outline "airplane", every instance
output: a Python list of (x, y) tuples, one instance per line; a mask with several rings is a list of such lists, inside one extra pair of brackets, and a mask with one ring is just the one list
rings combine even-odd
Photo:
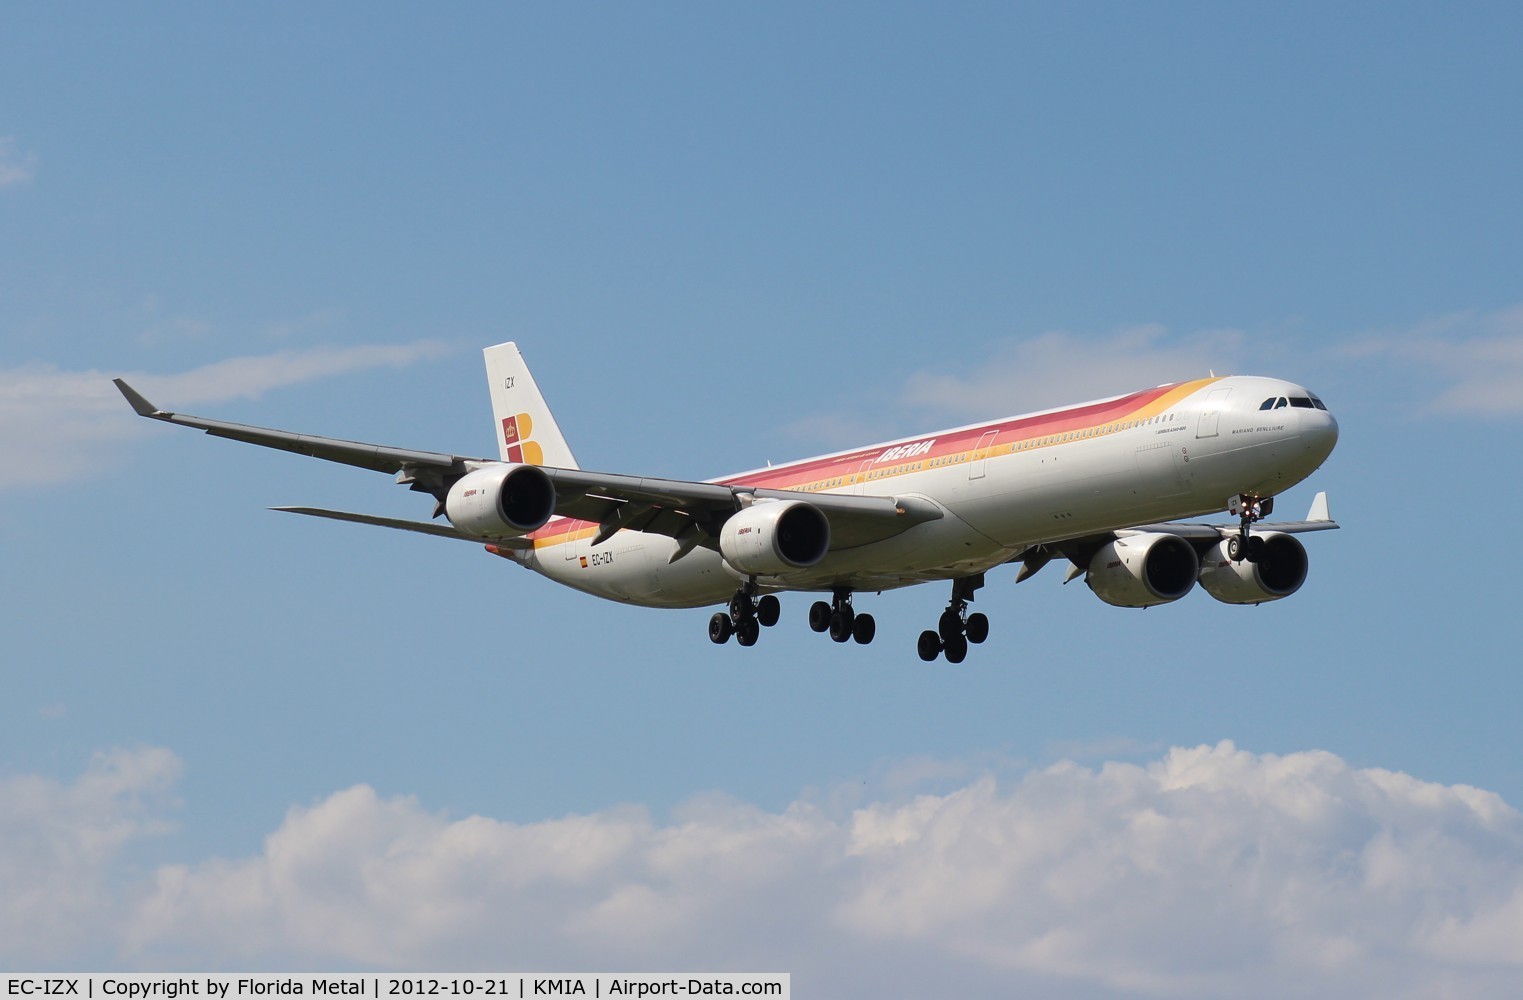
[[(433, 521), (424, 522), (308, 507), (279, 507), (275, 510), (460, 539), (574, 589), (621, 603), (666, 609), (725, 605), (707, 624), (710, 641), (751, 646), (780, 616), (779, 592), (829, 594), (809, 607), (808, 625), (837, 642), (871, 643), (877, 631), (873, 615), (854, 608), (854, 596), (934, 581), (951, 582), (950, 601), (935, 625), (916, 639), (920, 659), (959, 663), (990, 634), (987, 615), (967, 611), (990, 570), (1018, 562), (1017, 584), (1061, 556), (1100, 600), (1117, 607), (1146, 608), (1179, 600), (1197, 585), (1224, 604), (1255, 605), (1292, 596), (1305, 582), (1309, 559), (1296, 534), (1337, 528), (1321, 492), (1302, 521), (1268, 523), (1275, 496), (1307, 479), (1328, 458), (1338, 438), (1338, 422), (1317, 395), (1292, 382), (1257, 376), (1216, 376), (895, 440), (700, 482), (588, 471), (578, 465), (515, 342), (484, 349), (499, 459), (475, 458), (291, 433), (160, 410), (120, 378), (114, 382), (137, 414), (231, 439), (395, 475), (397, 483), (434, 497)], [(1236, 524), (1177, 523), (1226, 510)]]

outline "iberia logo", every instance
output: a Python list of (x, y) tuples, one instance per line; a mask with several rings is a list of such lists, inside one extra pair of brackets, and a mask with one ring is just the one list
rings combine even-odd
[(532, 420), (528, 413), (521, 413), (502, 419), (502, 425), (504, 442), (507, 447), (507, 456), (509, 461), (537, 465), (543, 465), (543, 454), (541, 446), (529, 439), (532, 434)]

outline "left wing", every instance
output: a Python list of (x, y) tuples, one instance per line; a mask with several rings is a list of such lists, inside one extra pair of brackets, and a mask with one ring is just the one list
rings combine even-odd
[[(831, 524), (831, 550), (850, 548), (892, 537), (918, 524), (945, 516), (940, 506), (924, 498), (822, 494), (593, 472), (579, 469), (540, 467), (556, 488), (555, 514), (599, 525), (594, 545), (625, 529), (668, 535), (687, 545), (715, 546), (724, 520), (755, 499), (798, 499), (820, 508)], [(204, 430), (207, 434), (395, 475), (398, 482), (436, 497), (435, 517), (440, 516), (450, 485), (471, 471), (500, 464), (495, 460), (408, 449), (296, 433), (193, 416), (159, 409), (119, 377), (113, 382), (140, 416)], [(475, 541), (489, 541), (441, 525), (310, 508), (275, 508), (291, 512)]]
[[(1017, 576), (1017, 583), (1027, 579), (1038, 571), (1057, 554), (1065, 557), (1075, 566), (1068, 579), (1081, 574), (1097, 551), (1119, 538), (1133, 535), (1159, 533), (1176, 535), (1190, 543), (1198, 554), (1241, 531), (1239, 524), (1212, 524), (1167, 522), (1145, 525), (1034, 546), (1016, 558), (1024, 564)], [(1315, 495), (1306, 519), (1300, 521), (1255, 523), (1254, 530), (1261, 532), (1278, 532), (1292, 534), (1337, 529), (1341, 526), (1331, 519), (1326, 492), (1320, 492)]]

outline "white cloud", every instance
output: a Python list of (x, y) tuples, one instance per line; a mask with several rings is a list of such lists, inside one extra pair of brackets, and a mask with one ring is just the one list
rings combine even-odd
[(1361, 361), (1380, 360), (1398, 363), (1442, 385), (1427, 407), (1430, 412), (1491, 417), (1523, 415), (1523, 303), (1491, 312), (1462, 311), (1430, 319), (1408, 330), (1371, 336), (1355, 342), (1344, 350), (1344, 355)]
[(1101, 336), (1086, 336), (1063, 331), (1050, 331), (1034, 337), (1006, 339), (994, 345), (991, 355), (962, 373), (919, 372), (909, 378), (901, 395), (905, 403), (960, 419), (979, 419), (1052, 407), (1080, 400), (1125, 392), (1152, 385), (1207, 376), (1212, 368), (1223, 375), (1235, 370), (1244, 349), (1245, 335), (1235, 330), (1210, 330), (1183, 336), (1170, 335), (1160, 324), (1126, 327)]
[[(1159, 324), (1143, 324), (1093, 336), (1053, 330), (1036, 336), (1003, 338), (991, 344), (985, 356), (948, 370), (921, 370), (910, 375), (888, 403), (878, 399), (867, 408), (877, 415), (875, 424), (854, 415), (828, 412), (804, 416), (782, 427), (783, 435), (808, 440), (823, 448), (848, 448), (923, 429), (924, 420), (957, 423), (984, 420), (1128, 392), (1154, 385), (1238, 371), (1248, 340), (1242, 332), (1225, 328), (1175, 336)], [(898, 418), (899, 426), (885, 426), (885, 414)]]
[(937, 989), (962, 995), (1131, 996), (1517, 996), (1523, 964), (1523, 817), (1491, 792), (1354, 767), (1328, 752), (1256, 755), (1226, 743), (1171, 751), (1145, 765), (1061, 763), (1004, 781), (985, 773), (944, 794), (895, 797), (843, 812), (800, 801), (777, 813), (718, 795), (696, 798), (663, 822), (632, 806), (530, 823), (445, 815), (359, 785), (291, 811), (252, 857), (163, 864), (146, 879), (122, 885), (120, 854), (130, 842), (160, 829), (179, 761), (161, 749), (104, 755), (73, 785), (26, 777), (0, 782), (0, 964), (100, 947), (116, 965), (270, 968), (320, 967), (790, 971), (826, 996), (872, 996)]
[(169, 804), (168, 794), (181, 772), (181, 762), (166, 749), (148, 748), (97, 754), (84, 774), (70, 785), (33, 775), (0, 779), (0, 965), (14, 968), (93, 946), (118, 934), (126, 913), (113, 871), (122, 850), (132, 841), (169, 830), (164, 818)]
[(0, 423), (7, 431), (0, 439), (0, 489), (34, 487), (83, 473), (109, 459), (120, 443), (144, 433), (142, 423), (109, 380), (120, 375), (151, 399), (179, 409), (238, 398), (254, 398), (274, 388), (377, 367), (401, 367), (445, 354), (445, 346), (431, 340), (409, 344), (321, 347), (230, 359), (171, 376), (98, 371), (70, 372), (43, 363), (0, 369)]
[(0, 189), (31, 180), (35, 175), (37, 158), (35, 153), (29, 152), (23, 155), (18, 153), (14, 137), (0, 136)]

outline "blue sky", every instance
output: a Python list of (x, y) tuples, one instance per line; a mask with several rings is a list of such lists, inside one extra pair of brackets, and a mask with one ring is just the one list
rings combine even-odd
[[(1210, 996), (1249, 981), (1268, 995), (1514, 995), (1523, 976), (1523, 776), (1513, 535), (1523, 391), (1520, 13), (1509, 5), (1041, 5), (494, 6), (331, 8), (31, 4), (9, 8), (0, 41), (0, 663), (0, 964), (74, 968), (776, 968), (816, 996), (954, 983), (971, 995)], [(992, 640), (960, 667), (921, 664), (912, 643), (947, 600), (940, 586), (858, 599), (881, 623), (872, 647), (839, 647), (806, 630), (801, 597), (754, 650), (709, 645), (703, 612), (642, 612), (567, 592), (463, 544), (267, 513), (286, 503), (425, 517), (428, 503), (376, 476), (137, 421), (107, 381), (124, 374), (166, 409), (467, 455), (493, 452), (480, 347), (517, 339), (584, 467), (698, 478), (921, 430), (1225, 371), (1287, 376), (1315, 388), (1344, 428), (1327, 468), (1282, 501), (1296, 515), (1324, 488), (1344, 530), (1310, 539), (1311, 578), (1294, 599), (1250, 610), (1195, 595), (1144, 613), (1109, 608), (1053, 568), (1022, 585), (995, 573), (977, 604), (993, 620)]]

